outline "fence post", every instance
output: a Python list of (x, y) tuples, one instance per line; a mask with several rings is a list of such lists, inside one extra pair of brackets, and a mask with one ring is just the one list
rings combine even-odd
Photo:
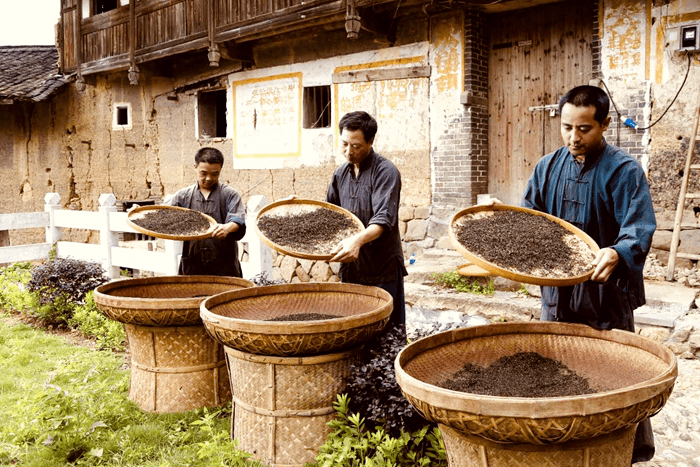
[(46, 243), (53, 245), (61, 239), (62, 233), (62, 228), (57, 228), (55, 225), (55, 211), (60, 209), (60, 194), (52, 192), (50, 193), (46, 193), (44, 197), (44, 211), (49, 213), (49, 225), (45, 228), (46, 236)]
[(111, 254), (112, 247), (118, 246), (118, 236), (116, 232), (112, 232), (110, 228), (109, 213), (117, 211), (116, 202), (116, 197), (110, 193), (105, 193), (100, 195), (98, 202), (99, 202), (100, 224), (99, 234), (100, 244), (103, 249), (104, 261), (103, 266), (108, 276), (112, 279), (118, 278), (120, 275), (119, 267), (112, 265)]
[(184, 242), (175, 240), (170, 240), (166, 239), (164, 242), (164, 247), (166, 258), (169, 262), (168, 270), (169, 269), (168, 275), (177, 275), (179, 268), (180, 257), (182, 253), (183, 247)]
[(264, 195), (253, 195), (249, 200), (247, 204), (247, 229), (246, 234), (242, 240), (248, 244), (248, 261), (247, 274), (249, 279), (263, 272), (269, 274), (272, 269), (272, 256), (269, 247), (261, 242), (258, 236), (254, 231), (253, 224), (258, 213), (264, 207), (270, 203)]

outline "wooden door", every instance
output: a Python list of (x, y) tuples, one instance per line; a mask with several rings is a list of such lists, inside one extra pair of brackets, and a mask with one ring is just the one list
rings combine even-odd
[(532, 170), (541, 157), (562, 145), (559, 128), (559, 115), (550, 111), (556, 108), (559, 98), (572, 87), (588, 83), (592, 76), (592, 26), (594, 15), (592, 1), (558, 3), (494, 15), (488, 18), (490, 39), (489, 72), (489, 191), (508, 204), (519, 204)]

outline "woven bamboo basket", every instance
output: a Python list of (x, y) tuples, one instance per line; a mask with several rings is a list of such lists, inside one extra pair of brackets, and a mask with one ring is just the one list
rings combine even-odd
[(108, 318), (124, 323), (131, 360), (131, 371), (129, 399), (137, 403), (143, 411), (161, 413), (179, 412), (205, 407), (214, 407), (222, 405), (230, 399), (230, 385), (223, 346), (209, 337), (199, 317), (199, 304), (208, 296), (225, 291), (254, 286), (252, 282), (238, 278), (213, 276), (167, 276), (159, 277), (119, 280), (98, 287), (95, 291), (95, 303)]
[[(658, 413), (670, 396), (677, 373), (676, 359), (671, 351), (652, 340), (622, 330), (600, 331), (584, 325), (548, 322), (502, 323), (443, 332), (414, 342), (400, 352), (395, 362), (396, 378), (406, 398), (426, 418), (439, 424), (445, 441), (451, 466), (544, 466), (565, 465), (571, 467), (601, 466), (613, 467), (630, 465), (635, 428), (639, 422)], [(533, 352), (562, 362), (579, 375), (588, 378), (592, 387), (600, 389), (598, 393), (571, 397), (539, 398), (498, 397), (464, 393), (440, 388), (436, 384), (450, 377), (466, 363), (486, 366), (499, 358), (521, 352)]]
[(130, 227), (143, 234), (158, 238), (183, 241), (204, 239), (211, 237), (213, 232), (218, 224), (216, 220), (210, 216), (204, 213), (198, 212), (198, 214), (205, 218), (209, 222), (209, 226), (207, 230), (188, 235), (176, 235), (153, 231), (140, 226), (133, 221), (144, 217), (149, 211), (168, 210), (191, 211), (191, 209), (177, 206), (161, 205), (150, 205), (148, 206), (140, 206), (133, 209), (127, 214), (127, 223)]
[(356, 350), (308, 357), (285, 357), (256, 355), (225, 347), (230, 374), (233, 409), (231, 423), (231, 438), (239, 441), (241, 450), (252, 454), (257, 459), (272, 467), (284, 467), (301, 466), (314, 460), (319, 448), (326, 440), (331, 431), (327, 423), (335, 418), (335, 412), (332, 405), (337, 395), (345, 390), (350, 372), (350, 364), (355, 360)]
[(201, 324), (199, 305), (204, 299), (223, 292), (255, 286), (253, 282), (240, 278), (220, 276), (169, 276), (129, 279), (113, 281), (95, 288), (94, 298), (99, 310), (110, 319), (124, 323), (148, 326), (180, 326)]
[[(213, 338), (228, 347), (255, 354), (264, 355), (292, 356), (325, 354), (361, 346), (381, 332), (388, 322), (393, 306), (393, 299), (389, 293), (379, 288), (345, 283), (305, 283), (266, 286), (237, 290), (216, 295), (203, 301), (200, 308), (200, 314), (207, 330)], [(339, 318), (330, 319), (299, 321), (267, 321), (274, 318), (300, 313), (313, 313), (335, 315)]]
[(572, 224), (549, 214), (524, 207), (507, 205), (476, 205), (461, 210), (452, 217), (448, 231), (449, 238), (454, 248), (468, 260), (476, 266), (493, 274), (510, 279), (517, 282), (546, 286), (562, 286), (573, 285), (584, 282), (592, 276), (595, 268), (591, 268), (586, 272), (575, 276), (565, 277), (552, 277), (531, 275), (512, 270), (490, 262), (478, 255), (466, 249), (458, 240), (455, 231), (455, 224), (467, 215), (490, 211), (517, 211), (543, 217), (559, 225), (573, 234), (586, 244), (594, 254), (600, 249), (596, 242), (587, 234)]
[(323, 208), (331, 210), (342, 214), (352, 221), (360, 232), (365, 229), (364, 225), (360, 219), (355, 216), (352, 212), (338, 206), (326, 202), (308, 199), (294, 198), (276, 201), (266, 206), (259, 212), (253, 225), (254, 229), (256, 233), (263, 243), (282, 254), (299, 258), (314, 260), (321, 260), (326, 261), (331, 259), (334, 255), (321, 252), (303, 252), (295, 250), (290, 247), (276, 243), (269, 238), (259, 229), (258, 223), (262, 217), (269, 216), (278, 216), (283, 217), (306, 212), (314, 209)]

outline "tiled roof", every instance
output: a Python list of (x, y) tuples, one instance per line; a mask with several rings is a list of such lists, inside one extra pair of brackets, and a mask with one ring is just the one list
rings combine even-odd
[(0, 99), (5, 99), (36, 102), (45, 100), (60, 87), (69, 82), (67, 78), (60, 74), (58, 68), (58, 53), (56, 47), (52, 46), (0, 46)]

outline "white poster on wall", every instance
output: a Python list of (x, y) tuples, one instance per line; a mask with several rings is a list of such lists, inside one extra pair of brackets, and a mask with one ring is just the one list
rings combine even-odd
[(253, 79), (233, 83), (235, 143), (235, 157), (298, 157), (301, 152), (301, 112), (302, 76), (300, 72)]

